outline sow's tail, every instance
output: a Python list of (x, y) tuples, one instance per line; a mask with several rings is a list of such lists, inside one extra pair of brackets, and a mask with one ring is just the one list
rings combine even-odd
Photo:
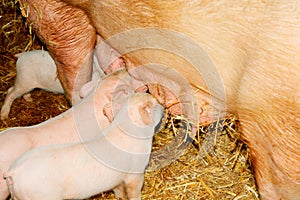
[(14, 193), (14, 189), (12, 176), (8, 175), (9, 174), (4, 174), (4, 178), (6, 179), (7, 186), (9, 190), (11, 196), (10, 200), (11, 199), (13, 200), (15, 196)]

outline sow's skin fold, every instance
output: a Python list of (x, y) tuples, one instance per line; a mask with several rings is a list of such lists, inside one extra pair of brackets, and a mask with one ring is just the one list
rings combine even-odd
[[(7, 170), (14, 160), (27, 151), (36, 147), (46, 145), (82, 141), (88, 140), (96, 135), (108, 125), (123, 103), (134, 91), (131, 85), (131, 78), (125, 70), (121, 70), (112, 74), (99, 83), (95, 90), (78, 104), (58, 116), (48, 120), (40, 124), (28, 127), (21, 127), (11, 128), (1, 132), (0, 137), (0, 176), (3, 177), (3, 172), (7, 171)], [(1, 177), (0, 182), (0, 199), (5, 200), (9, 194), (6, 184), (5, 179)], [(111, 102), (114, 101), (114, 112), (106, 109), (111, 108)], [(112, 113), (106, 116), (105, 113)], [(114, 100), (115, 96), (119, 99)]]
[(154, 97), (146, 93), (134, 93), (126, 102), (111, 124), (99, 135), (87, 142), (71, 144), (53, 145), (36, 148), (26, 153), (16, 160), (4, 175), (6, 179), (13, 199), (24, 200), (32, 200), (47, 199), (51, 200), (74, 199), (84, 199), (104, 191), (110, 190), (114, 190), (117, 198), (135, 200), (140, 200), (144, 177), (144, 170), (149, 161), (151, 150), (153, 137), (155, 128), (161, 120), (163, 114), (164, 108), (158, 103)]
[[(211, 106), (212, 112), (208, 112), (208, 118), (216, 119), (215, 115), (218, 111), (236, 114), (240, 120), (244, 140), (250, 148), (253, 167), (261, 199), (273, 199), (296, 200), (300, 199), (300, 130), (300, 91), (299, 87), (300, 77), (300, 11), (300, 1), (296, 0), (283, 1), (219, 0), (172, 1), (164, 0), (160, 1), (94, 0), (41, 0), (21, 0), (28, 14), (28, 18), (37, 34), (46, 44), (50, 52), (58, 63), (58, 72), (65, 88), (71, 96), (76, 76), (81, 78), (78, 83), (84, 84), (87, 78), (86, 73), (90, 73), (89, 65), (79, 68), (77, 64), (88, 58), (87, 54), (95, 43), (95, 31), (105, 40), (123, 33), (135, 33), (143, 29), (144, 33), (137, 36), (108, 42), (112, 47), (126, 57), (131, 59), (135, 66), (151, 63), (157, 63), (169, 67), (185, 78), (193, 89), (200, 109)], [(157, 91), (151, 84), (149, 89), (159, 100), (171, 102), (169, 98), (165, 99), (160, 97), (169, 97), (169, 91), (164, 87), (159, 86)], [(142, 70), (144, 76), (148, 71), (169, 80), (153, 66)], [(202, 53), (194, 50), (197, 45), (204, 50), (213, 63), (206, 62)], [(176, 95), (185, 89), (172, 79), (171, 83), (177, 91), (171, 91)], [(186, 45), (182, 45), (183, 36), (189, 38), (192, 42)], [(219, 86), (212, 89), (224, 89), (224, 92), (218, 93), (211, 89), (210, 84)], [(190, 61), (194, 58), (199, 58), (201, 62), (197, 65)], [(221, 104), (215, 103), (215, 99), (221, 99)], [(172, 37), (177, 34), (182, 37)], [(213, 95), (207, 99), (207, 94)], [(157, 40), (158, 35), (163, 39)], [(150, 27), (153, 31), (149, 34)], [(177, 54), (178, 50), (184, 50)], [(67, 23), (66, 27), (62, 26)]]

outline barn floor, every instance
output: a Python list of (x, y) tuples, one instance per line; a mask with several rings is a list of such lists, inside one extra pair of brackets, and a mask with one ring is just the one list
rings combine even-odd
[[(240, 136), (238, 122), (233, 116), (229, 116), (225, 120), (201, 127), (202, 131), (199, 139), (185, 149), (184, 153), (179, 159), (163, 168), (154, 171), (149, 167), (145, 175), (145, 180), (142, 195), (142, 199), (171, 199), (202, 199), (200, 200), (213, 199), (250, 200), (259, 199), (254, 179), (249, 162), (250, 156), (247, 147), (239, 139)], [(2, 0), (0, 3), (0, 24), (1, 28), (0, 47), (0, 107), (2, 106), (9, 87), (13, 86), (16, 73), (15, 70), (15, 61), (14, 54), (35, 49), (42, 49), (42, 43), (34, 36), (29, 33), (29, 28), (25, 26), (25, 21), (20, 12), (19, 5), (12, 0)], [(31, 93), (34, 101), (28, 102), (21, 98), (14, 101), (8, 120), (0, 121), (0, 131), (4, 130), (10, 127), (34, 125), (53, 117), (67, 110), (69, 106), (63, 95), (57, 95), (37, 89)], [(153, 144), (153, 152), (169, 143), (180, 129), (176, 118), (169, 118), (166, 123), (163, 129), (155, 136)], [(207, 137), (212, 138), (214, 145), (208, 153), (198, 149), (197, 144), (203, 145), (206, 142), (202, 139)], [(111, 199), (115, 199), (112, 192), (105, 192), (90, 199), (94, 200)], [(151, 163), (157, 162), (152, 159)]]

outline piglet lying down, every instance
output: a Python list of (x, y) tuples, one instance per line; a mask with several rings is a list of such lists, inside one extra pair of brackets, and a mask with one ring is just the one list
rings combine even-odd
[(163, 107), (150, 95), (146, 93), (136, 93), (131, 95), (114, 120), (102, 133), (93, 140), (82, 143), (53, 145), (36, 148), (24, 154), (15, 161), (4, 175), (13, 199), (26, 200), (34, 200), (47, 199), (51, 200), (72, 199), (83, 199), (107, 190), (114, 190), (116, 197), (124, 199), (141, 199), (141, 190), (143, 183), (145, 167), (149, 161), (152, 143), (152, 138), (155, 128), (161, 120), (163, 113)]

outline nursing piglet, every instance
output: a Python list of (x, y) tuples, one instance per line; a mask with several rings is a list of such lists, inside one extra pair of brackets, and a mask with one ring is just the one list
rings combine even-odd
[[(93, 92), (85, 98), (78, 104), (74, 106), (67, 111), (54, 118), (48, 120), (40, 124), (28, 127), (23, 127), (11, 128), (1, 132), (0, 137), (0, 199), (5, 200), (8, 196), (9, 193), (3, 176), (3, 172), (7, 171), (14, 160), (27, 151), (36, 147), (45, 145), (72, 142), (84, 141), (94, 137), (102, 130), (108, 126), (113, 116), (123, 104), (123, 103), (134, 91), (131, 85), (131, 78), (127, 72), (124, 70), (122, 71), (118, 71), (108, 76), (103, 80), (99, 84)], [(111, 108), (112, 101), (114, 101), (114, 113), (106, 109)], [(115, 97), (118, 99), (111, 99)]]
[(98, 67), (102, 69), (105, 74), (109, 74), (113, 72), (119, 70), (117, 69), (124, 68), (125, 66), (125, 62), (122, 58), (121, 54), (118, 52), (108, 44), (107, 44), (101, 36), (97, 35), (96, 44), (94, 51), (94, 58), (93, 64), (96, 65), (94, 64), (98, 65)]
[(117, 115), (115, 119), (96, 139), (83, 143), (59, 145), (53, 145), (37, 148), (26, 153), (16, 160), (4, 175), (6, 179), (13, 199), (24, 200), (32, 200), (47, 199), (51, 200), (74, 199), (83, 199), (107, 190), (113, 190), (118, 198), (127, 199), (125, 192), (130, 200), (136, 200), (141, 199), (141, 191), (143, 183), (145, 167), (149, 161), (149, 156), (151, 151), (152, 139), (156, 127), (162, 118), (163, 112), (163, 108), (150, 94), (144, 93), (135, 93), (130, 97)]
[[(18, 58), (16, 65), (16, 70), (17, 74), (14, 86), (8, 89), (8, 92), (1, 110), (1, 120), (7, 119), (10, 111), (11, 106), (14, 100), (19, 97), (23, 95), (25, 100), (30, 101), (31, 99), (29, 92), (35, 88), (39, 88), (51, 92), (63, 94), (64, 90), (57, 75), (57, 71), (55, 63), (47, 51), (39, 50), (35, 50), (27, 52), (14, 55)], [(99, 78), (101, 72), (99, 68), (93, 67), (93, 75), (92, 77), (94, 80)]]

